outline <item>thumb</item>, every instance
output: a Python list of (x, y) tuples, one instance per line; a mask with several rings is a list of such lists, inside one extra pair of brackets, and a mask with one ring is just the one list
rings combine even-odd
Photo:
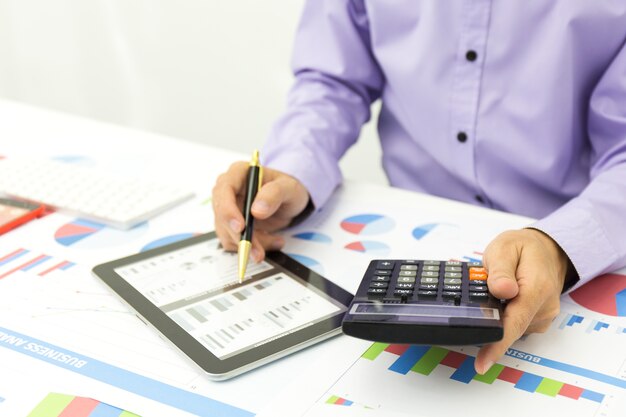
[(487, 284), (490, 292), (494, 297), (502, 299), (512, 299), (518, 294), (519, 288), (516, 277), (516, 273), (520, 255), (514, 242), (509, 242), (505, 239), (498, 237), (487, 248), (484, 255), (484, 265), (488, 272)]

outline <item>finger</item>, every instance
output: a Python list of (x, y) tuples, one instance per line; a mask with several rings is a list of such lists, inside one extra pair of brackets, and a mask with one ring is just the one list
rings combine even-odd
[(478, 373), (483, 374), (489, 370), (494, 363), (500, 359), (511, 345), (524, 334), (536, 313), (538, 308), (531, 298), (529, 302), (525, 302), (518, 298), (509, 303), (505, 309), (503, 316), (503, 320), (504, 334), (502, 340), (482, 347), (479, 352), (475, 361), (475, 368)]
[(265, 257), (266, 251), (271, 250), (278, 250), (284, 246), (284, 240), (283, 238), (264, 231), (255, 229), (253, 234), (252, 243), (251, 256), (254, 261), (258, 263), (262, 261)]
[(517, 246), (513, 242), (509, 242), (506, 238), (497, 237), (485, 250), (484, 263), (488, 273), (488, 277), (487, 282), (489, 290), (496, 298), (505, 299), (511, 299), (517, 295), (519, 291), (516, 274), (518, 263), (520, 256)]
[(285, 211), (284, 215), (288, 217), (293, 217), (304, 208), (304, 204), (302, 207), (293, 207), (293, 200), (298, 197), (296, 190), (297, 181), (290, 177), (286, 176), (280, 176), (275, 179), (263, 185), (256, 196), (252, 208), (252, 213), (254, 217), (263, 220), (272, 216), (281, 208)]
[[(245, 185), (247, 170), (247, 164), (243, 162), (232, 164), (227, 173), (220, 175), (212, 192), (212, 201), (215, 219), (216, 230), (220, 229), (218, 236), (222, 244), (229, 244), (228, 240), (237, 241), (241, 232), (244, 227), (244, 219), (237, 201), (237, 196), (243, 189)], [(226, 239), (227, 235), (231, 239)]]
[(236, 252), (238, 249), (238, 241), (234, 240), (229, 232), (224, 230), (224, 227), (216, 224), (216, 228), (215, 228), (217, 236), (223, 249), (230, 252)]
[(553, 320), (551, 319), (547, 319), (543, 320), (533, 320), (533, 321), (528, 327), (525, 333), (525, 334), (538, 333), (544, 333), (548, 331), (551, 326)]

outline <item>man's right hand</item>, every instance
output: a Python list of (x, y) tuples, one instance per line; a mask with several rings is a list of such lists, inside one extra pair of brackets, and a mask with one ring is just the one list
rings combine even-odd
[[(260, 262), (265, 256), (265, 250), (279, 250), (284, 244), (283, 238), (272, 233), (289, 225), (292, 220), (305, 209), (309, 201), (309, 195), (302, 183), (293, 177), (281, 172), (263, 167), (263, 183), (254, 200), (251, 211), (255, 219), (251, 255), (256, 262)], [(213, 189), (212, 196), (216, 233), (223, 247), (230, 251), (236, 251), (244, 225), (242, 210), (246, 187), (249, 163), (245, 162), (236, 162), (231, 165), (227, 172), (219, 176)]]

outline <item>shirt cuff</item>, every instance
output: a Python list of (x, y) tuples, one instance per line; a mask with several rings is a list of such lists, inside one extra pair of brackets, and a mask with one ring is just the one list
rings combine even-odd
[(578, 282), (566, 291), (571, 292), (597, 276), (607, 271), (611, 265), (619, 259), (604, 230), (602, 225), (594, 216), (590, 205), (583, 200), (574, 199), (546, 217), (528, 226), (539, 230), (551, 237), (563, 250), (569, 258), (579, 277)]

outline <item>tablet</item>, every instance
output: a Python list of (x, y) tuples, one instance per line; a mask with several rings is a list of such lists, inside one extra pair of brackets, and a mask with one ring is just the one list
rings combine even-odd
[(202, 369), (212, 379), (223, 380), (264, 364), (339, 333), (343, 316), (352, 298), (351, 294), (281, 252), (270, 252), (264, 261), (258, 264), (250, 263), (245, 281), (239, 284), (237, 272), (237, 254), (223, 251), (214, 232), (212, 232), (96, 266), (92, 271), (134, 310), (142, 321), (151, 326)]

